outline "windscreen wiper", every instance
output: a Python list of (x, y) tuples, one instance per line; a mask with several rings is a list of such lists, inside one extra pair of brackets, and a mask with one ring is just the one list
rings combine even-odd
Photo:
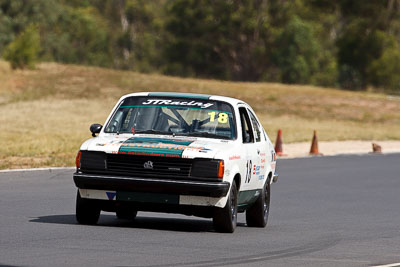
[(175, 135), (179, 135), (185, 136), (202, 137), (215, 138), (222, 139), (232, 139), (229, 137), (225, 136), (211, 133), (205, 132), (192, 132), (190, 133), (181, 133)]
[(155, 130), (153, 129), (148, 129), (150, 130), (139, 131), (135, 131), (135, 134), (157, 134), (168, 135), (172, 135), (172, 132), (168, 132)]

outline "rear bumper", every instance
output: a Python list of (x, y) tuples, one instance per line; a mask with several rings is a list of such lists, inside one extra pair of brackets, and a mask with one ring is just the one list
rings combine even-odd
[(76, 186), (81, 189), (90, 189), (105, 190), (124, 191), (157, 193), (198, 196), (217, 197), (222, 197), (226, 196), (231, 185), (227, 182), (213, 182), (197, 181), (162, 179), (131, 177), (126, 177), (105, 175), (78, 173), (79, 172), (73, 174), (73, 178)]

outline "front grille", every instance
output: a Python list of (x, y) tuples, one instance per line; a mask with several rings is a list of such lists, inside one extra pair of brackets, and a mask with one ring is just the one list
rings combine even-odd
[(123, 176), (158, 178), (173, 179), (201, 179), (221, 181), (217, 177), (219, 160), (204, 159), (196, 158), (198, 159), (175, 158), (164, 157), (144, 156), (120, 154), (107, 154), (103, 152), (86, 151), (82, 151), (80, 171), (87, 173), (112, 175)]
[(106, 172), (121, 175), (145, 177), (148, 176), (160, 178), (165, 177), (185, 178), (189, 177), (193, 159), (171, 158), (126, 155), (116, 154), (109, 154), (107, 157), (107, 168)]

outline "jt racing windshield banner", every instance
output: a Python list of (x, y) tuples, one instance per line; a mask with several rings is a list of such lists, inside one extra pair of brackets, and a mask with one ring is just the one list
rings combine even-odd
[(206, 103), (195, 101), (177, 101), (171, 100), (153, 99), (149, 99), (146, 101), (142, 102), (142, 105), (157, 105), (176, 106), (188, 106), (193, 107), (208, 108), (214, 105), (213, 103)]
[(124, 99), (120, 106), (121, 108), (130, 107), (165, 107), (186, 108), (205, 109), (216, 110), (231, 113), (233, 112), (232, 107), (228, 104), (223, 102), (203, 99), (183, 98), (159, 97), (155, 97), (147, 96), (145, 97), (131, 97)]

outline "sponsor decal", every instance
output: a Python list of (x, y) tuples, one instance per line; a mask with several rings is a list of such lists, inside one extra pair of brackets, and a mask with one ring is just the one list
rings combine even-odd
[(265, 176), (263, 175), (259, 175), (259, 180), (263, 180)]
[[(198, 150), (200, 151), (198, 152), (206, 153), (213, 150), (206, 148), (202, 148)], [(190, 150), (192, 147), (189, 147)]]
[(241, 159), (241, 156), (237, 155), (229, 157), (229, 160), (237, 160)]
[(144, 102), (142, 102), (142, 105), (159, 105), (176, 106), (201, 107), (199, 108), (205, 109), (210, 107), (214, 105), (213, 103), (206, 103), (195, 101), (179, 101), (160, 99), (149, 99)]
[(206, 153), (209, 151), (211, 151), (211, 149), (208, 149), (204, 147), (193, 146), (189, 146), (185, 148), (185, 151), (194, 151)]
[(109, 200), (114, 200), (116, 196), (116, 192), (106, 192), (106, 194)]
[(265, 163), (266, 160), (265, 159), (261, 159), (261, 163)]
[(117, 140), (113, 140), (108, 143), (96, 143), (96, 146), (120, 146), (118, 145), (124, 142), (124, 141)]
[(253, 170), (253, 175), (259, 175), (260, 173), (261, 166), (258, 166), (254, 165)]
[(262, 157), (265, 157), (266, 155), (266, 153), (260, 153), (261, 158)]
[(204, 149), (204, 147), (188, 147), (193, 141), (187, 141), (176, 139), (150, 138), (136, 137), (132, 137), (124, 142), (120, 147), (118, 153), (121, 154), (134, 155), (147, 156), (170, 157), (174, 157), (181, 158), (184, 150), (197, 150)]

